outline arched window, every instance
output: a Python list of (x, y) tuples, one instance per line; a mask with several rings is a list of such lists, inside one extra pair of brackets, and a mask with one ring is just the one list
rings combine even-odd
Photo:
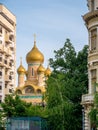
[(34, 88), (31, 86), (27, 86), (25, 89), (25, 93), (29, 93), (27, 94), (31, 93), (29, 94), (34, 93)]
[(95, 0), (94, 2), (94, 0), (91, 0), (91, 11), (95, 10), (94, 9)]
[(34, 69), (32, 67), (32, 76), (34, 76)]
[(0, 71), (0, 76), (2, 76), (2, 71)]
[(97, 44), (97, 29), (93, 29), (91, 32), (91, 48), (92, 52), (94, 50), (96, 50)]
[(40, 94), (41, 94), (41, 90), (39, 89), (37, 89), (37, 93)]
[(96, 70), (97, 69), (93, 69), (92, 71), (91, 69), (91, 81), (92, 89), (92, 93), (95, 93), (96, 91), (96, 85), (95, 85), (97, 77)]
[(18, 89), (16, 93), (18, 94), (22, 94), (23, 93), (19, 90)]

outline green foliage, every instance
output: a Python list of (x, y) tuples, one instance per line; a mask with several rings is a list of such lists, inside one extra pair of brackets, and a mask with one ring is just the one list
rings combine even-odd
[(2, 109), (3, 107), (3, 111), (6, 117), (19, 116), (26, 116), (26, 109), (30, 107), (32, 105), (30, 104), (25, 102), (20, 99), (18, 95), (15, 96), (9, 95), (4, 99), (6, 100), (2, 103), (1, 104)]
[(49, 113), (48, 115), (50, 130), (60, 130), (58, 129), (66, 130), (64, 129), (71, 130), (81, 130), (82, 128), (82, 106), (80, 105), (81, 101), (81, 97), (83, 93), (86, 93), (88, 84), (87, 64), (88, 48), (87, 44), (86, 46), (85, 44), (84, 48), (77, 54), (69, 39), (67, 39), (63, 47), (56, 51), (54, 51), (55, 57), (50, 59), (50, 65), (53, 69), (52, 75), (49, 78), (47, 82), (47, 91), (46, 95), (47, 103), (47, 108)]
[(39, 116), (44, 117), (47, 115), (45, 114), (46, 112), (43, 108), (42, 106), (34, 106), (30, 103), (27, 103), (21, 100), (18, 95), (12, 96), (14, 95), (9, 95), (4, 99), (6, 100), (2, 103), (1, 104), (2, 109), (3, 117), (19, 117), (34, 116)]
[[(5, 119), (4, 114), (2, 111), (2, 109), (0, 109), (0, 130), (4, 130), (5, 123)], [(1, 107), (0, 106), (0, 108), (1, 108)]]
[(96, 119), (97, 112), (96, 108), (92, 108), (89, 114), (91, 120), (91, 124), (94, 128), (94, 125), (96, 128), (97, 122), (97, 117)]
[[(94, 128), (98, 127), (98, 93), (96, 92), (94, 96), (94, 104), (91, 109), (89, 113), (90, 118), (91, 120), (91, 124), (93, 128)], [(97, 82), (96, 85), (98, 85)]]
[(84, 46), (84, 48), (77, 54), (69, 39), (67, 39), (63, 47), (56, 51), (54, 51), (55, 57), (50, 59), (50, 65), (53, 69), (52, 75), (48, 78), (47, 83), (47, 91), (44, 97), (47, 103), (47, 106), (43, 108), (42, 106), (34, 106), (30, 103), (27, 103), (23, 101), (16, 95), (14, 96), (10, 95), (5, 98), (5, 102), (1, 104), (3, 112), (2, 113), (2, 117), (14, 117), (33, 116), (37, 116), (46, 117), (48, 120), (49, 130), (81, 130), (82, 128), (82, 106), (80, 105), (81, 99), (81, 94), (86, 93), (88, 84), (87, 79), (88, 76), (87, 71), (87, 58), (88, 46)]
[[(67, 39), (63, 47), (58, 50), (59, 51), (54, 51), (55, 56), (54, 61), (51, 57), (50, 62), (51, 68), (52, 66), (54, 70), (57, 71), (58, 70), (59, 72), (59, 70), (63, 72), (63, 71), (66, 72), (72, 71), (74, 69), (74, 65), (76, 62), (75, 63), (76, 59), (76, 53), (74, 48), (70, 42), (70, 41), (71, 40)], [(72, 65), (73, 63), (73, 67)]]
[(47, 117), (47, 113), (46, 109), (45, 109), (41, 106), (35, 106), (37, 105), (33, 106), (31, 103), (27, 103), (21, 100), (18, 95), (13, 95), (15, 96), (11, 95), (9, 95), (5, 97), (5, 101), (1, 103), (1, 106), (2, 110), (0, 112), (0, 130), (3, 130), (4, 126), (5, 126), (6, 118), (11, 117), (30, 117), (34, 116)]

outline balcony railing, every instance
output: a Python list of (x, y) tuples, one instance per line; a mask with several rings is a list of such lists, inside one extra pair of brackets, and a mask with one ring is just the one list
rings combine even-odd
[(11, 57), (12, 53), (12, 52), (9, 48), (8, 50), (8, 53)]
[(93, 103), (94, 99), (94, 94), (84, 94), (86, 95), (82, 95), (82, 104), (91, 103)]
[(0, 44), (0, 52), (3, 52), (3, 46), (4, 45)]
[(11, 40), (8, 34), (6, 34), (5, 37), (5, 42), (8, 43), (12, 43), (12, 38)]
[(5, 66), (4, 61), (2, 57), (0, 57), (0, 68), (1, 66), (4, 67)]
[(5, 53), (7, 56), (11, 56), (12, 55), (12, 51), (8, 48), (4, 47), (3, 49)]
[(6, 74), (5, 77), (5, 81), (9, 81), (9, 75)]
[(9, 36), (10, 34), (10, 36), (14, 36), (14, 32), (10, 32)]
[(8, 49), (9, 48), (5, 47), (3, 49), (5, 53), (8, 53)]
[(0, 44), (0, 52), (3, 53), (4, 53), (9, 56), (10, 55), (12, 55), (12, 51), (10, 50), (11, 49), (6, 47), (2, 44)]
[(14, 55), (11, 55), (10, 60), (13, 61), (14, 61)]

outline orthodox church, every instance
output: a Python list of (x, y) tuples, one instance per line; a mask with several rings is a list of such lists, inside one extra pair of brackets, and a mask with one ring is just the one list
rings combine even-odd
[(44, 56), (39, 50), (36, 45), (36, 40), (34, 40), (34, 45), (30, 52), (27, 53), (26, 57), (26, 61), (28, 65), (28, 69), (27, 70), (23, 67), (22, 62), (22, 61), (21, 59), (20, 65), (17, 70), (18, 76), (18, 85), (16, 89), (16, 93), (20, 96), (21, 99), (27, 102), (31, 102), (33, 104), (41, 104), (42, 102), (43, 94), (44, 94), (46, 90), (45, 86), (46, 86), (45, 82), (47, 78), (51, 73), (51, 71), (49, 67), (49, 66), (45, 69), (43, 65), (44, 60)]

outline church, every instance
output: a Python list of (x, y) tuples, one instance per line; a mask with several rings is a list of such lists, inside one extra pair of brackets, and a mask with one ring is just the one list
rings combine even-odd
[(22, 63), (22, 59), (20, 62), (20, 65), (17, 70), (18, 76), (18, 85), (16, 89), (16, 93), (20, 96), (21, 99), (27, 102), (31, 102), (33, 104), (38, 104), (40, 105), (43, 101), (43, 96), (46, 90), (46, 84), (45, 82), (47, 79), (49, 75), (50, 77), (51, 71), (49, 67), (49, 66), (45, 69), (43, 65), (44, 61), (44, 56), (39, 50), (36, 45), (36, 41), (34, 38), (34, 45), (30, 52), (27, 53), (26, 57), (26, 61), (28, 65), (28, 69), (27, 70), (23, 67)]

